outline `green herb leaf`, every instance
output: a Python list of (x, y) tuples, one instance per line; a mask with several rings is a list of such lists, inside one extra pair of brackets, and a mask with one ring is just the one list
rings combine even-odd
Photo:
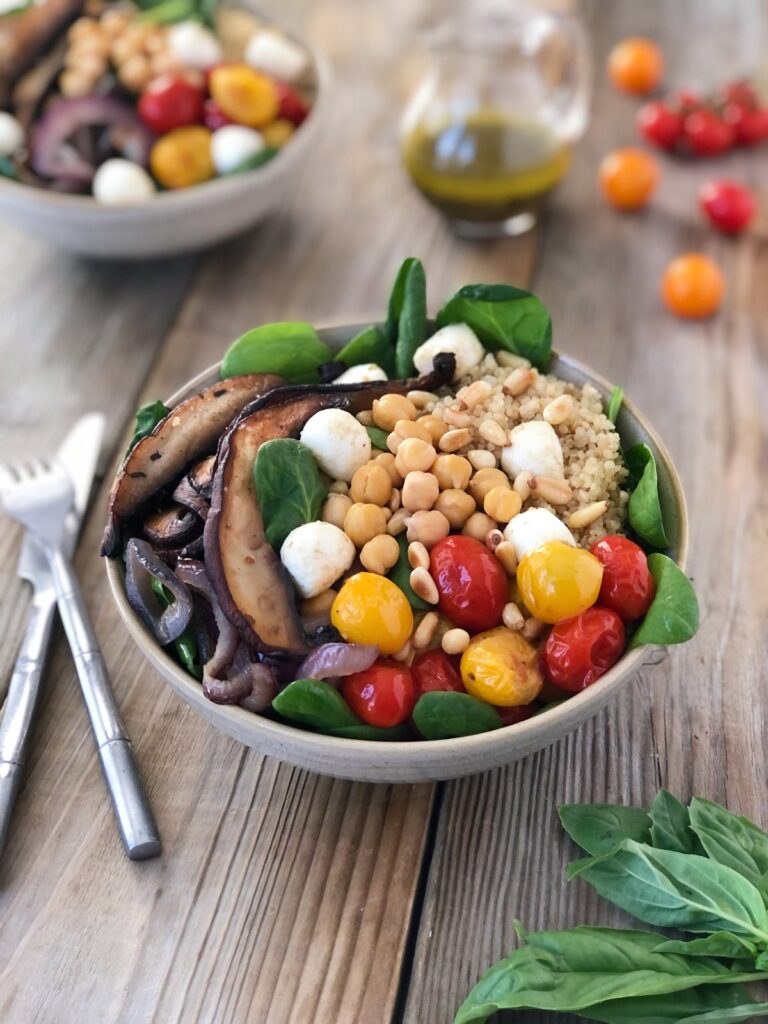
[(701, 853), (702, 851), (689, 827), (689, 817), (687, 808), (671, 794), (662, 788), (651, 806), (649, 813), (651, 820), (651, 843), (655, 848), (676, 851), (682, 853)]
[(682, 643), (690, 639), (696, 634), (699, 624), (699, 606), (692, 584), (672, 559), (660, 553), (653, 553), (648, 558), (648, 565), (656, 584), (656, 594), (644, 619), (630, 641), (629, 647), (634, 648), (644, 644), (668, 645)]
[(223, 359), (220, 372), (222, 378), (255, 373), (277, 373), (296, 383), (312, 383), (318, 380), (317, 368), (334, 357), (329, 347), (319, 339), (313, 327), (305, 322), (285, 322), (264, 325), (246, 332), (230, 346)]
[[(0, 177), (6, 178), (10, 180), (19, 181), (19, 176), (14, 162), (12, 158), (8, 156), (0, 156)], [(10, 14), (15, 13), (14, 11), (7, 11), (3, 14)], [(25, 9), (25, 7), (31, 5), (31, 3), (22, 8), (18, 9)]]
[(718, 804), (699, 798), (693, 798), (689, 810), (691, 827), (698, 837), (708, 856), (719, 863), (733, 869), (749, 880), (762, 894), (768, 903), (768, 834), (747, 818), (734, 814)]
[(603, 804), (578, 804), (576, 805), (563, 805), (558, 808), (558, 814), (564, 829), (577, 844), (593, 856), (599, 856), (613, 851), (626, 839), (630, 838), (642, 842), (648, 842), (650, 835), (650, 820), (647, 810), (630, 806), (618, 806)]
[(411, 733), (406, 724), (388, 728), (375, 727), (364, 723), (355, 725), (335, 727), (327, 731), (336, 737), (371, 741), (395, 742), (409, 740)]
[(768, 950), (766, 950), (757, 957), (755, 966), (759, 970), (764, 971), (768, 971)]
[(390, 297), (386, 325), (386, 332), (390, 342), (395, 346), (395, 364), (397, 376), (403, 378), (410, 376), (414, 369), (413, 356), (415, 352), (425, 341), (427, 324), (426, 305), (426, 283), (424, 269), (421, 261), (415, 258), (408, 258), (402, 264), (396, 277)]
[(134, 433), (131, 439), (126, 452), (126, 457), (139, 441), (150, 434), (158, 424), (168, 415), (171, 410), (158, 400), (141, 406), (136, 413), (136, 423)]
[(623, 402), (624, 396), (624, 391), (620, 386), (616, 386), (612, 389), (606, 413), (608, 419), (615, 424)]
[(700, 939), (686, 941), (678, 940), (670, 940), (662, 942), (657, 948), (656, 952), (668, 952), (688, 956), (720, 957), (734, 959), (753, 958), (757, 957), (757, 948), (755, 944), (728, 931), (719, 931)]
[(436, 691), (423, 694), (416, 703), (413, 712), (413, 720), (418, 730), (425, 739), (432, 740), (461, 737), (487, 732), (501, 727), (503, 721), (492, 706), (468, 694), (452, 691)]
[(226, 172), (224, 176), (228, 176), (237, 175), (249, 172), (262, 166), (274, 158), (280, 150), (274, 147), (266, 147), (249, 157), (230, 171)]
[(630, 525), (640, 538), (653, 547), (661, 549), (667, 548), (669, 544), (664, 526), (658, 490), (658, 478), (655, 458), (650, 448), (645, 443), (639, 443), (625, 451), (625, 462), (635, 486), (630, 496), (628, 508), (628, 518)]
[(141, 5), (144, 9), (134, 19), (139, 23), (164, 25), (186, 20), (193, 18), (196, 12), (193, 0), (162, 0), (162, 2)]
[(389, 579), (397, 585), (403, 592), (412, 608), (416, 610), (433, 610), (433, 606), (422, 600), (413, 590), (410, 584), (411, 567), (408, 558), (408, 542), (405, 534), (400, 534), (397, 539), (400, 549), (400, 554), (397, 562), (387, 575)]
[(768, 1012), (768, 1003), (752, 1003), (748, 1001), (745, 1004), (737, 1007), (712, 1009), (707, 1012), (676, 1019), (675, 1024), (734, 1024), (765, 1016)]
[(324, 732), (328, 732), (334, 729), (361, 725), (359, 720), (336, 689), (328, 683), (313, 679), (300, 679), (291, 683), (273, 699), (272, 706), (282, 717)]
[(336, 359), (349, 367), (367, 363), (375, 363), (383, 369), (389, 377), (393, 377), (396, 372), (394, 347), (378, 326), (371, 325), (360, 332), (337, 353)]
[[(749, 992), (741, 985), (706, 985), (680, 992), (656, 996), (632, 998), (604, 1003), (589, 1008), (589, 1018), (606, 1024), (681, 1024), (685, 1021), (689, 1024), (731, 1024), (748, 1019), (750, 1013), (759, 1012), (761, 1004), (750, 1004)], [(750, 1005), (753, 1009), (747, 1012)]]
[(327, 486), (323, 483), (318, 466), (309, 448), (293, 438), (277, 438), (260, 445), (254, 467), (254, 480), (267, 540), (274, 549), (278, 550), (290, 532), (297, 527), (318, 519), (322, 505), (328, 494)]
[(387, 444), (387, 439), (388, 435), (386, 431), (374, 426), (366, 426), (366, 430), (371, 441), (372, 447), (384, 452), (388, 451)]
[(501, 348), (528, 359), (535, 366), (544, 372), (548, 367), (551, 357), (552, 326), (549, 313), (537, 297), (530, 292), (503, 284), (493, 285), (468, 285), (461, 288), (439, 311), (436, 322), (438, 327), (456, 323), (465, 323), (471, 327), (485, 346), (493, 350)]

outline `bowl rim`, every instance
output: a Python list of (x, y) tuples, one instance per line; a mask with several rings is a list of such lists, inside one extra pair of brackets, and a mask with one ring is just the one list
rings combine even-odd
[[(119, 612), (130, 633), (144, 655), (185, 701), (219, 727), (242, 742), (241, 733), (248, 732), (272, 742), (273, 749), (287, 743), (292, 747), (290, 760), (300, 764), (298, 757), (305, 755), (315, 757), (345, 755), (347, 769), (397, 766), (398, 770), (417, 771), (424, 766), (425, 755), (452, 756), (469, 758), (481, 751), (486, 755), (515, 741), (533, 740), (546, 724), (547, 733), (543, 746), (568, 732), (590, 717), (583, 710), (593, 705), (595, 714), (619, 687), (642, 666), (657, 645), (642, 645), (625, 653), (607, 673), (586, 689), (522, 722), (474, 735), (436, 740), (413, 740), (398, 743), (337, 737), (303, 729), (267, 718), (235, 705), (215, 705), (204, 697), (200, 683), (187, 674), (158, 644), (128, 603), (124, 587), (124, 575), (119, 560), (106, 558), (106, 571), (111, 591)], [(679, 539), (676, 563), (684, 572), (688, 554), (689, 534), (687, 505), (680, 478), (670, 453), (653, 426), (632, 401), (624, 396), (622, 407), (642, 426), (667, 472), (679, 512)], [(607, 396), (613, 385), (579, 360), (553, 349), (551, 358), (587, 378)], [(219, 361), (197, 375), (172, 394), (165, 404), (171, 407), (218, 375)], [(317, 328), (319, 332), (355, 331), (375, 320), (359, 324)]]

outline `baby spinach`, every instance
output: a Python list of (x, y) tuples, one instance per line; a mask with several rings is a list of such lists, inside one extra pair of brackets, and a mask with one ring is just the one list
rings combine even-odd
[(628, 519), (630, 525), (640, 538), (653, 547), (661, 549), (668, 547), (668, 539), (665, 530), (659, 497), (657, 467), (652, 451), (645, 443), (639, 443), (628, 449), (624, 454), (625, 460), (633, 487), (628, 506)]
[(552, 325), (549, 313), (539, 299), (530, 292), (505, 284), (491, 285), (466, 285), (444, 304), (437, 316), (437, 327), (455, 323), (465, 323), (471, 327), (485, 346), (493, 350), (502, 348), (527, 359), (540, 370), (545, 371), (549, 366), (551, 355)]
[(397, 377), (407, 378), (414, 371), (413, 356), (415, 352), (426, 339), (427, 320), (426, 305), (426, 283), (423, 265), (419, 259), (411, 257), (405, 260), (400, 267), (393, 286), (389, 301), (386, 325), (386, 334), (391, 344), (395, 346), (395, 365)]
[(254, 154), (238, 165), (232, 171), (226, 172), (226, 176), (231, 176), (246, 173), (264, 165), (276, 156), (279, 150), (273, 147), (267, 147)]
[(126, 457), (139, 441), (150, 434), (158, 424), (169, 414), (170, 409), (158, 400), (141, 406), (136, 413), (136, 422), (134, 432), (126, 452)]
[(633, 648), (645, 644), (671, 645), (687, 641), (696, 634), (699, 624), (699, 606), (692, 584), (671, 558), (659, 553), (653, 553), (648, 558), (648, 565), (656, 585), (656, 593), (647, 614), (630, 641), (629, 647)]
[(412, 608), (416, 610), (434, 610), (432, 606), (416, 595), (410, 584), (411, 567), (408, 558), (408, 542), (405, 534), (401, 534), (397, 539), (400, 551), (398, 560), (388, 574), (388, 578), (402, 590)]
[(738, 872), (754, 884), (768, 904), (768, 834), (748, 819), (734, 814), (717, 804), (700, 798), (694, 798), (690, 805), (690, 825), (710, 858)]
[(416, 703), (413, 712), (413, 721), (421, 735), (428, 740), (446, 739), (477, 734), (500, 728), (502, 724), (499, 714), (488, 704), (468, 694), (452, 691), (436, 691), (423, 694)]
[[(12, 180), (19, 181), (19, 176), (16, 167), (12, 159), (7, 156), (0, 156), (0, 176)], [(21, 10), (31, 5), (31, 0), (29, 4), (22, 4), (15, 10)], [(15, 12), (6, 10), (4, 13), (13, 13)]]
[(615, 424), (623, 402), (624, 396), (624, 391), (620, 386), (616, 386), (612, 389), (606, 413), (608, 419)]
[(406, 724), (387, 728), (383, 727), (377, 727), (361, 723), (355, 725), (335, 727), (330, 734), (340, 738), (392, 742), (408, 740), (411, 736), (411, 732)]
[(235, 341), (227, 351), (221, 364), (220, 377), (225, 378), (246, 374), (263, 373), (276, 373), (295, 383), (315, 383), (318, 379), (317, 368), (334, 357), (330, 348), (319, 339), (311, 324), (300, 322), (285, 322), (262, 325), (247, 332)]
[(289, 720), (330, 735), (354, 739), (394, 741), (408, 738), (408, 727), (378, 728), (362, 723), (352, 711), (338, 691), (328, 683), (313, 679), (300, 679), (291, 683), (273, 699), (272, 706), (281, 716)]
[(386, 431), (374, 426), (367, 426), (366, 430), (371, 441), (372, 447), (384, 452), (388, 451), (387, 444), (387, 439), (388, 435)]
[(647, 842), (650, 835), (650, 819), (648, 813), (641, 808), (629, 806), (618, 806), (603, 804), (583, 804), (579, 805), (563, 805), (558, 808), (558, 814), (563, 827), (577, 844), (593, 856), (597, 856), (611, 852), (625, 839), (634, 839), (640, 842)]
[(694, 834), (690, 829), (689, 815), (686, 807), (670, 793), (661, 789), (654, 801), (649, 812), (651, 822), (650, 839), (651, 845), (658, 849), (672, 850), (681, 853), (698, 853), (702, 852)]
[(367, 363), (374, 363), (378, 365), (392, 378), (396, 373), (395, 360), (395, 350), (393, 345), (378, 326), (372, 325), (361, 331), (344, 346), (336, 355), (336, 359), (349, 367)]
[(318, 519), (320, 510), (328, 492), (327, 486), (323, 483), (318, 466), (309, 448), (293, 438), (277, 438), (261, 444), (254, 466), (254, 480), (267, 540), (273, 548), (278, 550), (290, 532), (297, 527)]

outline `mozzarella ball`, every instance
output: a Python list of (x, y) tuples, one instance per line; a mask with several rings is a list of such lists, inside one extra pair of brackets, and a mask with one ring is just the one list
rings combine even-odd
[(365, 428), (351, 413), (338, 409), (325, 409), (315, 414), (308, 420), (300, 434), (300, 439), (312, 452), (321, 469), (333, 479), (350, 482), (355, 472), (371, 459), (371, 440)]
[(259, 153), (266, 147), (261, 133), (249, 127), (233, 124), (221, 127), (213, 133), (211, 141), (211, 153), (215, 169), (220, 176), (235, 171), (249, 159)]
[(245, 61), (253, 67), (284, 82), (292, 82), (301, 77), (308, 65), (308, 56), (305, 50), (282, 33), (269, 29), (257, 30), (248, 42), (245, 51)]
[(280, 557), (283, 565), (290, 575), (303, 598), (312, 598), (325, 591), (352, 566), (356, 553), (354, 544), (341, 529), (331, 523), (321, 522), (312, 522), (298, 527), (289, 533), (280, 550)]
[(513, 545), (518, 562), (533, 550), (551, 541), (561, 541), (576, 547), (576, 542), (568, 527), (549, 510), (540, 508), (530, 508), (515, 516), (504, 529), (504, 538)]
[(387, 374), (381, 367), (374, 363), (359, 364), (349, 368), (333, 381), (334, 384), (363, 383), (377, 381), (384, 381), (388, 380)]
[(154, 182), (147, 172), (139, 165), (131, 161), (119, 158), (114, 158), (106, 161), (96, 170), (92, 186), (94, 198), (99, 202), (106, 205), (124, 205), (142, 202), (152, 197), (156, 191)]
[(179, 63), (187, 67), (202, 70), (208, 69), (219, 62), (222, 58), (222, 50), (219, 42), (214, 33), (196, 21), (183, 21), (174, 25), (169, 29), (167, 38), (170, 51)]
[(544, 476), (560, 480), (564, 479), (564, 459), (560, 441), (553, 427), (545, 421), (530, 421), (519, 424), (510, 433), (510, 445), (502, 450), (500, 459), (502, 467), (512, 480), (522, 471), (528, 471), (535, 476)]
[(25, 133), (21, 124), (14, 116), (9, 113), (4, 111), (0, 111), (0, 156), (11, 156), (22, 146), (25, 140)]
[(415, 366), (419, 374), (426, 374), (432, 371), (435, 356), (442, 352), (452, 352), (456, 358), (456, 368), (453, 379), (456, 380), (464, 376), (481, 362), (485, 355), (483, 347), (473, 330), (467, 324), (453, 324), (442, 328), (417, 349), (413, 358)]

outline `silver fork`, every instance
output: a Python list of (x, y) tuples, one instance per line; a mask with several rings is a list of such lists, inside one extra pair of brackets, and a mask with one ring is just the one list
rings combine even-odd
[(66, 517), (73, 503), (74, 491), (68, 475), (62, 467), (38, 460), (10, 467), (0, 465), (0, 497), (7, 512), (38, 538), (49, 562), (59, 610), (73, 656), (95, 739), (99, 757), (112, 801), (124, 847), (131, 859), (144, 859), (160, 853), (160, 839), (136, 766), (131, 745), (119, 715), (105, 666), (74, 569), (62, 550)]

